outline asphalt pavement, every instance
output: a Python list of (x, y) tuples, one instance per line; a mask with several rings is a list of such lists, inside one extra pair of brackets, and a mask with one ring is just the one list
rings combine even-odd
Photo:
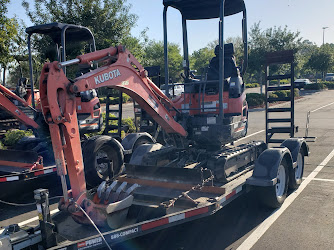
[[(317, 137), (316, 141), (309, 143), (311, 155), (305, 158), (304, 180), (300, 188), (291, 194), (281, 208), (276, 210), (265, 208), (256, 201), (256, 194), (252, 192), (240, 197), (212, 216), (183, 224), (142, 237), (124, 242), (112, 248), (115, 249), (226, 249), (332, 249), (334, 244), (334, 158), (334, 125), (334, 90), (316, 92), (308, 92), (302, 91), (303, 98), (297, 100), (295, 104), (295, 122), (299, 127), (297, 137), (304, 137), (307, 112), (311, 110), (309, 136)], [(21, 207), (16, 207), (0, 204), (0, 227), (13, 223), (24, 223), (29, 219), (29, 225), (37, 225), (35, 206)], [(256, 109), (249, 113), (249, 128), (247, 137), (237, 143), (246, 142), (252, 140), (264, 140), (264, 132), (265, 126), (263, 109)], [(17, 201), (22, 203), (31, 201), (29, 197), (13, 198)], [(54, 199), (50, 210), (56, 209), (57, 199)], [(58, 195), (59, 187), (54, 187), (53, 196)], [(287, 104), (278, 104), (282, 107)]]

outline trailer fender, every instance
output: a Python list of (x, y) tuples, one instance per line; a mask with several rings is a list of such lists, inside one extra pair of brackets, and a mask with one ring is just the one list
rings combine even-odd
[(163, 145), (162, 145), (158, 143), (154, 143), (152, 144), (144, 144), (140, 145), (136, 148), (131, 156), (131, 159), (129, 160), (129, 164), (134, 165), (142, 165), (144, 164), (143, 161), (146, 154), (153, 151), (159, 150), (163, 148)]
[(126, 136), (122, 141), (122, 143), (121, 143), (125, 151), (125, 154), (132, 154), (133, 151), (139, 146), (143, 144), (150, 143), (148, 144), (154, 143), (156, 142), (154, 138), (149, 134), (145, 132), (141, 133), (132, 133)]
[(256, 161), (254, 169), (252, 176), (246, 180), (246, 184), (253, 186), (272, 186), (276, 185), (277, 181), (277, 174), (278, 168), (282, 161), (286, 161), (288, 165), (289, 170), (292, 169), (293, 164), (291, 154), (287, 147), (279, 147), (275, 148), (272, 148), (264, 150)]
[[(292, 157), (293, 163), (296, 163), (297, 161), (298, 154), (302, 148), (304, 156), (309, 156), (309, 148), (304, 139), (302, 138), (290, 138), (286, 140), (281, 144), (281, 147), (285, 147), (289, 149)], [(297, 165), (298, 164), (293, 164), (293, 168), (295, 168)]]

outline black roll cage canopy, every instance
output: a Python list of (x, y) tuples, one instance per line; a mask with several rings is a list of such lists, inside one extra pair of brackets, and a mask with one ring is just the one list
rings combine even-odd
[[(164, 46), (165, 74), (165, 84), (168, 85), (169, 80), (167, 38), (167, 11), (168, 7), (172, 7), (180, 11), (182, 18), (183, 42), (183, 49), (184, 57), (183, 66), (186, 79), (188, 79), (190, 74), (189, 63), (188, 38), (187, 35), (187, 20), (199, 20), (215, 18), (219, 18), (219, 103), (223, 104), (224, 70), (224, 17), (233, 15), (241, 12), (243, 13), (242, 24), (242, 36), (244, 48), (244, 57), (241, 74), (245, 73), (247, 67), (248, 61), (247, 32), (247, 22), (246, 9), (244, 0), (163, 0), (164, 7), (163, 16)], [(222, 119), (224, 116), (223, 109), (223, 105), (219, 105), (219, 115)]]
[[(60, 44), (61, 48), (60, 60), (61, 62), (66, 61), (66, 41), (71, 42), (90, 41), (90, 51), (96, 51), (95, 39), (91, 31), (86, 27), (71, 24), (59, 23), (56, 22), (54, 23), (45, 24), (33, 26), (26, 28), (26, 32), (28, 35), (28, 43), (29, 63), (30, 79), (32, 95), (32, 105), (34, 109), (35, 107), (34, 93), (33, 74), (32, 54), (31, 49), (31, 36), (34, 34), (46, 35), (50, 37), (56, 45)], [(63, 69), (66, 74), (66, 68), (63, 68)]]

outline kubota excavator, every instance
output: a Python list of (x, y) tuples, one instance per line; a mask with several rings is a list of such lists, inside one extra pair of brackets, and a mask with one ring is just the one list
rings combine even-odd
[[(124, 153), (133, 153), (125, 171), (131, 171), (133, 165), (153, 167), (161, 166), (162, 160), (166, 169), (180, 168), (181, 173), (190, 162), (199, 162), (198, 166), (206, 167), (201, 174), (205, 176), (212, 172), (218, 181), (226, 182), (228, 177), (240, 168), (245, 167), (244, 161), (238, 164), (216, 169), (215, 156), (225, 150), (224, 145), (245, 135), (247, 130), (247, 106), (241, 74), (245, 72), (247, 63), (246, 11), (244, 1), (223, 1), (225, 13), (219, 13), (220, 5), (213, 1), (207, 5), (205, 1), (186, 1), (164, 0), (165, 8), (164, 12), (165, 58), (167, 58), (167, 41), (166, 12), (168, 7), (174, 7), (181, 12), (183, 21), (185, 53), (184, 69), (185, 73), (185, 92), (180, 98), (171, 100), (147, 77), (147, 73), (133, 55), (122, 46), (109, 48), (79, 56), (75, 59), (63, 62), (45, 63), (40, 78), (41, 107), (46, 122), (49, 126), (52, 144), (58, 171), (61, 178), (64, 198), (60, 204), (60, 209), (69, 211), (75, 220), (82, 223), (90, 223), (77, 206), (83, 207), (96, 224), (101, 225), (109, 224), (112, 228), (117, 223), (108, 219), (115, 212), (131, 205), (134, 198), (130, 195), (138, 186), (113, 181), (120, 173), (122, 169)], [(142, 135), (129, 134), (121, 143), (105, 136), (95, 137), (85, 143), (82, 157), (75, 96), (79, 93), (106, 86), (119, 90), (129, 95), (160, 125), (166, 136), (165, 145), (156, 144), (153, 138), (144, 133), (144, 143), (150, 140), (151, 144), (143, 144)], [(244, 63), (241, 73), (235, 62), (233, 44), (224, 44), (223, 27), (220, 25), (220, 37), (215, 56), (211, 61), (207, 78), (203, 81), (192, 80), (189, 76), (189, 64), (187, 47), (186, 20), (212, 18), (235, 14), (243, 12), (243, 37), (245, 46)], [(112, 173), (109, 183), (103, 182), (94, 192), (87, 192), (84, 173), (102, 163)], [(68, 79), (61, 68), (76, 64), (85, 67), (93, 63), (103, 61), (104, 65), (72, 80)], [(66, 174), (70, 176), (71, 190), (68, 190), (65, 179)], [(167, 59), (165, 59), (165, 78), (168, 85), (168, 70)], [(105, 153), (104, 157), (94, 155), (101, 147)], [(260, 150), (263, 146), (245, 145)], [(86, 174), (86, 180), (93, 177)], [(93, 158), (89, 162), (86, 158)], [(203, 11), (204, 6), (208, 11)]]
[[(17, 121), (25, 128), (33, 130), (35, 136), (29, 137), (25, 137), (10, 150), (6, 150), (0, 149), (0, 179), (6, 180), (7, 176), (11, 179), (19, 180), (18, 176), (28, 176), (25, 180), (29, 179), (28, 172), (36, 169), (41, 170), (45, 166), (50, 166), (54, 165), (54, 160), (51, 146), (47, 141), (49, 136), (49, 132), (41, 113), (40, 101), (39, 96), (31, 93), (40, 93), (34, 89), (33, 62), (32, 62), (31, 39), (32, 34), (43, 35), (45, 40), (50, 39), (55, 46), (49, 48), (47, 56), (63, 62), (69, 56), (65, 55), (74, 49), (86, 49), (86, 51), (95, 51), (95, 42), (94, 37), (89, 29), (85, 27), (70, 24), (56, 23), (45, 24), (29, 27), (25, 30), (28, 34), (29, 65), (30, 73), (30, 87), (27, 83), (26, 79), (21, 78), (14, 92), (0, 84), (0, 109), (2, 109), (0, 116), (0, 123), (6, 129), (19, 128), (12, 126), (13, 122), (17, 123)], [(90, 90), (76, 94), (76, 106), (79, 118), (79, 128), (81, 134), (99, 131), (101, 130), (102, 118), (100, 104), (95, 90)], [(74, 69), (77, 76), (90, 70), (91, 66), (90, 67)], [(62, 70), (66, 73), (66, 66)]]

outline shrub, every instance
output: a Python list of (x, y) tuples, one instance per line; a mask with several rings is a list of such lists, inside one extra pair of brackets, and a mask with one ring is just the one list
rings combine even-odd
[(269, 96), (269, 98), (278, 98), (278, 96), (274, 93), (270, 93)]
[[(110, 104), (115, 105), (115, 104), (119, 104), (119, 98), (118, 96), (116, 97), (109, 97), (110, 100)], [(123, 103), (127, 103), (131, 101), (131, 97), (124, 93), (122, 93), (123, 101)], [(107, 97), (100, 97), (99, 99), (100, 103), (106, 103), (107, 101)]]
[[(275, 91), (270, 94), (270, 97), (275, 98), (290, 97), (290, 90), (278, 90), (280, 91)], [(300, 96), (299, 91), (299, 89), (294, 89), (294, 93), (295, 97), (299, 97)], [(274, 96), (271, 96), (272, 95)]]
[(124, 132), (128, 133), (132, 133), (136, 131), (136, 128), (134, 123), (134, 119), (132, 118), (124, 118), (126, 119), (122, 119), (122, 125), (124, 126), (128, 126), (128, 130)]
[(334, 82), (326, 81), (322, 81), (324, 82), (320, 82), (323, 84), (329, 89), (334, 89)]
[(131, 101), (131, 97), (124, 93), (122, 93), (123, 103), (127, 103)]
[[(122, 126), (127, 127), (127, 130), (121, 132), (121, 137), (124, 138), (127, 132), (128, 133), (132, 133), (136, 131), (135, 123), (133, 118), (126, 118), (122, 119)], [(102, 123), (103, 125), (101, 131), (92, 133), (87, 133), (86, 135), (89, 137), (96, 135), (100, 135), (103, 134), (103, 130), (105, 129), (106, 119), (106, 113), (102, 113), (103, 123)], [(112, 125), (118, 125), (118, 121), (117, 120), (113, 120), (109, 122)], [(110, 117), (116, 117), (115, 115), (111, 114)], [(116, 132), (116, 130), (112, 131), (110, 132)]]
[(257, 83), (248, 83), (250, 84), (246, 84), (246, 88), (255, 88), (261, 86)]
[(300, 90), (298, 89), (294, 89), (294, 93), (295, 97), (299, 97), (300, 95)]
[(322, 83), (311, 83), (313, 84), (309, 84), (305, 85), (304, 89), (307, 90), (321, 90), (325, 88), (325, 85)]
[[(118, 96), (116, 97), (109, 97), (110, 103), (112, 105), (120, 104), (119, 103), (119, 98)], [(127, 103), (127, 102), (131, 101), (130, 95), (129, 97), (127, 94), (123, 93), (122, 95), (123, 99), (123, 103)], [(107, 97), (100, 97), (99, 99), (100, 103), (106, 103), (107, 101)]]
[(280, 84), (290, 84), (290, 80), (288, 79), (282, 79), (281, 81), (280, 79)]
[(288, 91), (286, 90), (280, 90), (272, 92), (275, 94), (280, 98), (288, 97)]
[(106, 103), (106, 97), (100, 97), (99, 100), (100, 103)]
[(246, 94), (246, 99), (249, 107), (254, 107), (263, 105), (265, 101), (265, 95), (263, 94), (253, 93), (250, 93)]
[(4, 144), (8, 146), (12, 146), (16, 144), (19, 140), (26, 136), (31, 136), (34, 134), (30, 131), (13, 129), (14, 130), (8, 130), (10, 131), (6, 132), (3, 142)]
[[(288, 79), (284, 79), (280, 80), (280, 85), (290, 84), (290, 80)], [(270, 80), (269, 84), (270, 86), (274, 85), (278, 85), (278, 80)]]

